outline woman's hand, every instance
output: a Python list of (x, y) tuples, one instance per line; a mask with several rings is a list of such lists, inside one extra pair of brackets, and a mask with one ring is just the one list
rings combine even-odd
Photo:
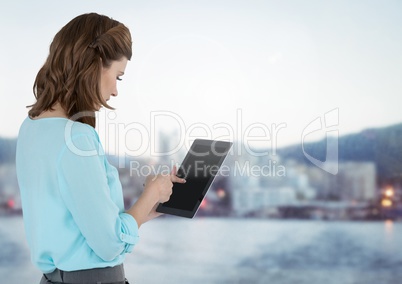
[(162, 203), (168, 201), (172, 192), (173, 183), (172, 183), (170, 175), (162, 174), (158, 174), (160, 175), (152, 176), (148, 176), (146, 179), (144, 186), (145, 186), (144, 190), (144, 194), (148, 194), (154, 197), (154, 198), (158, 203)]
[(137, 201), (127, 212), (133, 216), (136, 220), (139, 227), (142, 224), (163, 214), (155, 211), (159, 203), (163, 203), (168, 201), (172, 193), (173, 183), (184, 183), (187, 181), (184, 179), (176, 176), (177, 172), (176, 166), (174, 166), (172, 172), (168, 175), (164, 175), (162, 174), (154, 176), (149, 176), (146, 178), (144, 192)]
[(173, 183), (185, 183), (186, 181), (185, 179), (177, 177), (177, 169), (175, 165), (170, 174), (171, 175), (162, 174), (154, 176), (148, 176), (146, 179), (144, 192), (152, 191), (157, 197), (158, 203), (163, 203), (168, 201), (172, 193)]
[(184, 183), (187, 181), (183, 178), (181, 178), (177, 177), (177, 168), (175, 165), (172, 170), (170, 175), (171, 179), (172, 182), (175, 183)]
[[(156, 211), (157, 206), (158, 208), (159, 203), (162, 203), (168, 201), (172, 192), (170, 189), (170, 193), (168, 198), (164, 201), (160, 201), (155, 204), (152, 209), (149, 213), (146, 221), (148, 221), (160, 216), (164, 214)], [(171, 183), (185, 183), (186, 181), (185, 179), (177, 177), (177, 167), (175, 166), (174, 165), (173, 169), (170, 174), (170, 179)], [(153, 178), (149, 177), (147, 178), (151, 179)]]

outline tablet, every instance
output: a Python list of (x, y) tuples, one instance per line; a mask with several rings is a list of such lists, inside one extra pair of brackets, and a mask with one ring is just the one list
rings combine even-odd
[(177, 172), (177, 176), (186, 179), (186, 184), (174, 183), (171, 196), (167, 202), (159, 204), (155, 211), (183, 217), (191, 218), (195, 215), (201, 203), (219, 170), (233, 143), (231, 142), (201, 139), (196, 139), (189, 150)]

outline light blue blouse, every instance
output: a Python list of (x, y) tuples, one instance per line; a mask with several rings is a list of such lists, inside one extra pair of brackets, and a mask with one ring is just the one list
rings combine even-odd
[(45, 118), (34, 120), (27, 117), (21, 125), (17, 143), (16, 164), (23, 211), (24, 225), (32, 262), (44, 273), (52, 272), (56, 268), (67, 271), (114, 266), (122, 263), (126, 253), (130, 253), (139, 239), (136, 220), (124, 211), (122, 188), (116, 168), (109, 164), (106, 157), (95, 129), (89, 125), (63, 118)]

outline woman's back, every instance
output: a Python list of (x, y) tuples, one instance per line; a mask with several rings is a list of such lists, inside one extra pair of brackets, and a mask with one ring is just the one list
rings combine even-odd
[[(25, 227), (28, 243), (31, 249), (31, 259), (44, 273), (53, 271), (56, 267), (67, 271), (97, 267), (112, 266), (123, 261), (125, 255), (120, 253), (125, 250), (124, 242), (112, 236), (119, 236), (115, 226), (120, 221), (116, 219), (124, 211), (121, 185), (118, 178), (117, 170), (108, 163), (100, 145), (98, 137), (94, 129), (86, 124), (75, 122), (65, 118), (44, 118), (32, 120), (28, 117), (22, 124), (18, 138), (16, 164), (24, 217)], [(102, 228), (103, 236), (97, 236), (95, 227)], [(123, 216), (130, 223), (136, 222), (129, 216)], [(102, 247), (104, 242), (110, 242), (107, 247)], [(101, 212), (96, 213), (96, 206)], [(134, 243), (133, 239), (128, 248)]]

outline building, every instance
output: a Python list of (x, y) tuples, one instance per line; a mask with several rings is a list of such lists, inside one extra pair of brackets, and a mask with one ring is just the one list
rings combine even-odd
[(233, 210), (235, 215), (242, 216), (265, 209), (288, 205), (293, 205), (297, 203), (296, 192), (293, 188), (284, 186), (285, 187), (273, 188), (251, 187), (239, 188), (233, 191), (232, 196), (232, 204)]
[(317, 189), (317, 198), (323, 200), (355, 201), (358, 202), (370, 202), (376, 199), (376, 170), (374, 162), (349, 162), (343, 162), (338, 164), (338, 174), (334, 175), (328, 173), (317, 167), (309, 167), (307, 173), (311, 185)]

